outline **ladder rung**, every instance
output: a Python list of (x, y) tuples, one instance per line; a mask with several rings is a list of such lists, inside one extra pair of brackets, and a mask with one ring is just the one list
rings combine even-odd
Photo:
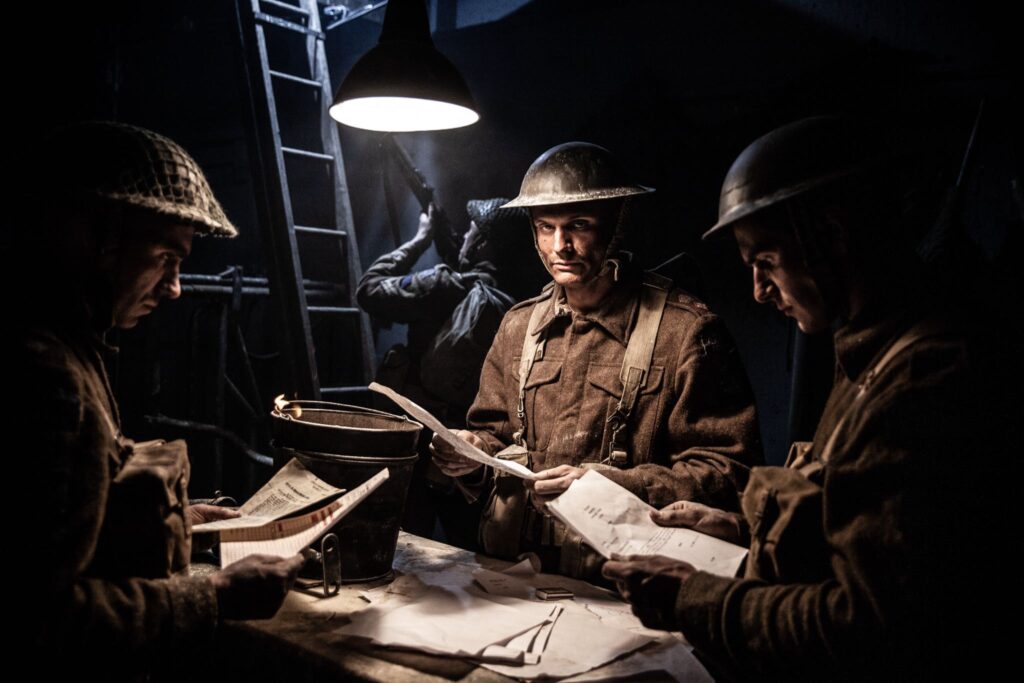
[(343, 386), (339, 387), (321, 387), (321, 394), (348, 394), (367, 393), (371, 391), (367, 386)]
[(278, 8), (282, 10), (287, 11), (303, 16), (308, 17), (309, 13), (307, 9), (276, 0), (260, 0), (261, 3), (270, 6)]
[(326, 154), (293, 148), (286, 147), (282, 147), (282, 152), (286, 154), (319, 160), (333, 162), (334, 158), (333, 156)]
[[(208, 284), (222, 286), (230, 288), (232, 284), (231, 277), (203, 274), (181, 273), (180, 278), (182, 285), (203, 284)], [(336, 282), (303, 279), (303, 284), (307, 291), (315, 290), (332, 291), (339, 291), (345, 289)], [(256, 276), (246, 276), (241, 279), (244, 286), (267, 287), (269, 283), (268, 278)]]
[(257, 12), (254, 16), (257, 23), (268, 25), (296, 32), (314, 36), (323, 41), (325, 35), (320, 31), (314, 30), (300, 24), (293, 22), (268, 14), (261, 12)]
[(361, 313), (361, 309), (354, 307), (317, 306), (308, 306), (307, 309), (310, 313), (331, 314), (338, 314), (351, 315)]
[(269, 70), (269, 74), (273, 77), (283, 80), (285, 80), (318, 89), (322, 89), (323, 85), (320, 81), (313, 80), (278, 71)]
[(303, 226), (295, 226), (295, 232), (299, 234), (304, 234), (328, 237), (341, 239), (347, 237), (347, 233), (342, 230), (319, 228)]

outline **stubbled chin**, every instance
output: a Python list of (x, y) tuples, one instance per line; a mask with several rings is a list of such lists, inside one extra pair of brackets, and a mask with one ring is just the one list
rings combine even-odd
[(556, 283), (564, 287), (584, 284), (592, 278), (587, 278), (585, 273), (558, 271), (553, 271), (553, 278)]

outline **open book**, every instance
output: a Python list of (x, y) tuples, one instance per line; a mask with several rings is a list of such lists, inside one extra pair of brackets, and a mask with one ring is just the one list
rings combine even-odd
[(218, 532), (220, 536), (220, 555), (222, 568), (253, 553), (285, 557), (296, 554), (327, 532), (376, 489), (389, 478), (388, 470), (384, 468), (368, 480), (347, 493), (324, 482), (306, 469), (297, 459), (293, 459), (240, 508), (241, 517), (198, 525), (193, 528), (194, 532)]
[(239, 508), (240, 517), (216, 521), (194, 526), (192, 532), (201, 533), (233, 529), (262, 527), (274, 521), (297, 513), (340, 496), (344, 491), (325, 482), (312, 473), (297, 459), (293, 458)]
[(582, 536), (585, 541), (605, 557), (637, 555), (661, 555), (688, 562), (698, 569), (721, 576), (734, 577), (747, 552), (747, 549), (690, 529), (658, 526), (650, 517), (652, 507), (624, 488), (592, 469), (573, 482), (567, 490), (547, 505), (548, 511)]

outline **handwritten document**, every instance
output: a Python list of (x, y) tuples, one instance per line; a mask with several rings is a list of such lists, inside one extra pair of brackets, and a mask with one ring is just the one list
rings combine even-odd
[(273, 521), (300, 511), (344, 492), (344, 490), (330, 485), (317, 477), (302, 465), (298, 459), (293, 458), (247, 501), (239, 509), (241, 517), (216, 521), (194, 526), (193, 532), (200, 533), (230, 529), (262, 527)]
[(389, 478), (388, 470), (384, 468), (370, 479), (326, 506), (300, 516), (272, 522), (257, 528), (238, 528), (220, 530), (221, 543), (220, 550), (222, 568), (253, 553), (286, 557), (298, 553), (335, 525), (385, 481)]
[(460, 438), (451, 430), (446, 427), (426, 410), (414, 402), (389, 388), (374, 382), (369, 385), (369, 389), (385, 395), (397, 404), (404, 410), (435, 433), (439, 439), (452, 447), (459, 454), (469, 459), (524, 479), (536, 480), (536, 474), (525, 466), (513, 461), (501, 459), (491, 456)]
[(661, 555), (688, 562), (698, 569), (717, 575), (731, 577), (735, 575), (747, 552), (744, 548), (689, 529), (657, 526), (650, 518), (650, 512), (654, 509), (627, 490), (595, 471), (588, 471), (547, 506), (550, 512), (581, 535), (586, 542), (607, 558), (617, 555)]

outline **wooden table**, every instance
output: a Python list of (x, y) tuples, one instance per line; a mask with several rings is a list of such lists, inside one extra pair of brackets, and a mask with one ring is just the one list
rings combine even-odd
[[(285, 681), (292, 683), (307, 681), (360, 680), (393, 683), (432, 681), (511, 681), (507, 677), (460, 659), (358, 644), (335, 634), (336, 629), (349, 622), (348, 614), (366, 608), (367, 602), (359, 596), (363, 591), (384, 585), (387, 581), (344, 585), (337, 595), (327, 598), (296, 591), (290, 593), (278, 614), (271, 620), (226, 623), (219, 629), (214, 670), (204, 681)], [(510, 563), (481, 555), (402, 532), (399, 539), (393, 567), (400, 572), (413, 573), (451, 563), (465, 565), (469, 570), (481, 567), (498, 570), (508, 567)], [(605, 590), (574, 579), (559, 577), (559, 582), (573, 590), (576, 595), (609, 595)]]

